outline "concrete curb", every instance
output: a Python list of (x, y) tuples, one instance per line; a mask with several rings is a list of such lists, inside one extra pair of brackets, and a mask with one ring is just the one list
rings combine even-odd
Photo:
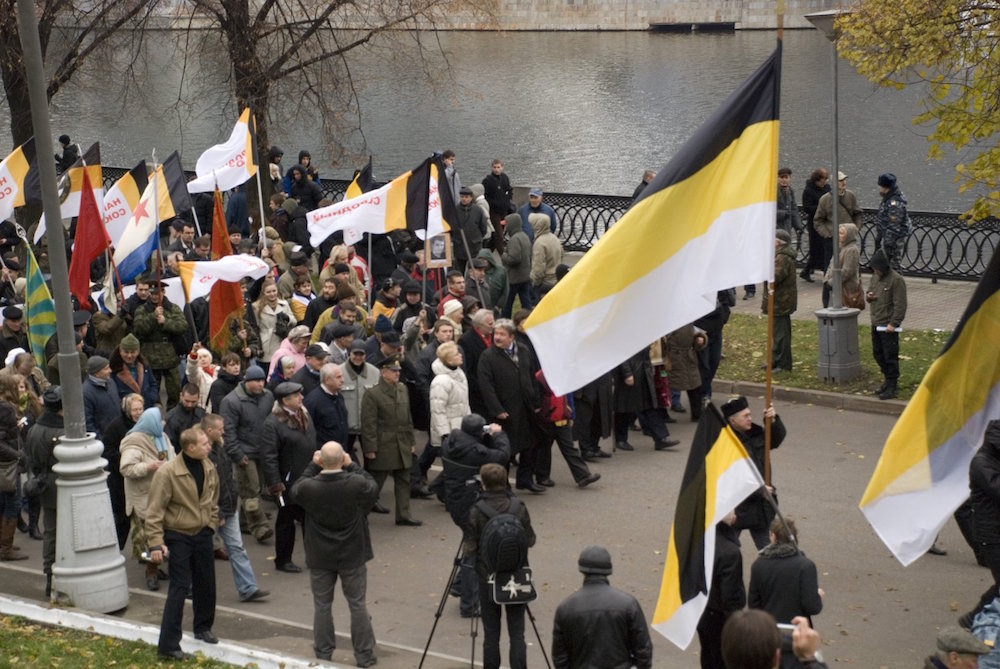
[[(22, 617), (40, 623), (73, 629), (131, 641), (141, 641), (155, 647), (159, 637), (160, 627), (92, 612), (45, 606), (20, 598), (0, 595), (0, 613)], [(185, 633), (183, 637), (183, 647), (188, 652), (197, 652), (216, 660), (239, 666), (246, 666), (251, 663), (260, 669), (305, 669), (319, 666), (342, 669), (341, 665), (280, 655), (267, 650), (223, 640), (218, 644), (209, 644), (196, 640), (191, 634)]]
[[(880, 400), (873, 396), (851, 395), (827, 391), (795, 388), (772, 383), (772, 398), (779, 401), (814, 405), (843, 410), (894, 416), (899, 416), (908, 402), (900, 400)], [(716, 378), (713, 382), (713, 395), (744, 395), (763, 398), (766, 384), (753, 382), (724, 380)]]

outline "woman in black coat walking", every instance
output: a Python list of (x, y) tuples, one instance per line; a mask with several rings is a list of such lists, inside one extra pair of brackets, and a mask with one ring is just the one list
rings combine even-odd
[(797, 544), (799, 537), (794, 522), (788, 518), (775, 518), (770, 527), (771, 543), (763, 549), (752, 566), (748, 597), (749, 607), (767, 611), (780, 623), (789, 623), (797, 616), (808, 617), (812, 626), (811, 616), (821, 613), (823, 592), (818, 586), (817, 570), (815, 564), (800, 551)]
[(806, 265), (800, 274), (803, 279), (809, 282), (813, 281), (811, 275), (813, 270), (825, 271), (828, 260), (824, 260), (823, 239), (813, 225), (813, 221), (819, 201), (822, 195), (831, 191), (829, 183), (829, 172), (824, 168), (816, 168), (810, 175), (803, 190), (801, 202), (805, 214), (808, 237), (809, 253)]

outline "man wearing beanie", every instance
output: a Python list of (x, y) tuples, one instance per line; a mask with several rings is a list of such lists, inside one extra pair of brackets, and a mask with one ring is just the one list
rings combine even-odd
[(88, 359), (86, 367), (87, 377), (83, 384), (83, 398), (87, 432), (94, 432), (98, 440), (102, 440), (102, 433), (104, 428), (121, 413), (119, 396), (116, 386), (111, 381), (111, 369), (108, 359), (101, 356), (93, 356)]
[[(763, 478), (765, 468), (765, 427), (752, 422), (752, 415), (746, 396), (740, 396), (727, 401), (721, 408), (723, 414), (750, 456)], [(748, 529), (758, 551), (770, 543), (769, 526), (775, 515), (774, 509), (761, 488), (746, 499), (737, 507), (735, 528), (739, 531)], [(771, 418), (771, 450), (778, 448), (786, 436), (787, 430), (771, 405), (764, 412), (764, 418)], [(775, 489), (768, 484), (767, 490), (773, 494)]]
[(140, 353), (140, 341), (131, 333), (123, 337), (116, 350), (114, 350), (109, 360), (115, 386), (120, 399), (124, 399), (129, 393), (137, 393), (143, 396), (145, 408), (150, 408), (159, 403), (159, 388), (147, 361)]
[(871, 331), (873, 355), (884, 377), (884, 383), (874, 392), (878, 398), (884, 400), (896, 397), (899, 372), (899, 331), (907, 310), (907, 296), (905, 283), (900, 275), (893, 269), (883, 249), (878, 249), (873, 255), (870, 262), (873, 273), (865, 299), (870, 304)]
[[(775, 243), (776, 250), (773, 288), (774, 294), (774, 308), (773, 321), (774, 327), (772, 351), (772, 370), (777, 371), (791, 371), (793, 362), (792, 353), (792, 332), (790, 316), (797, 310), (797, 278), (795, 250), (790, 244), (791, 236), (785, 229), (777, 229)], [(762, 302), (762, 313), (767, 313), (768, 298), (765, 293)]]
[(578, 559), (578, 570), (584, 574), (583, 586), (559, 605), (555, 614), (552, 636), (552, 664), (559, 669), (574, 667), (601, 667), (612, 669), (631, 667), (649, 669), (652, 665), (652, 645), (642, 608), (634, 596), (610, 586), (608, 577), (612, 572), (611, 556), (604, 547), (594, 545), (584, 548)]
[(911, 228), (910, 220), (907, 211), (907, 201), (899, 189), (896, 176), (891, 173), (884, 173), (878, 177), (877, 182), (882, 199), (876, 217), (876, 247), (883, 250), (891, 268), (898, 272), (900, 268), (901, 256)]

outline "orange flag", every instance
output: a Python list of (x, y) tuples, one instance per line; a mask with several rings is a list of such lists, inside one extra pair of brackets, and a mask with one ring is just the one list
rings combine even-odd
[[(209, 320), (210, 348), (220, 356), (229, 351), (233, 337), (232, 321), (241, 322), (244, 306), (242, 291), (239, 283), (219, 281), (213, 285), (209, 294)], [(211, 259), (216, 260), (232, 254), (233, 250), (228, 235), (225, 217), (223, 211), (221, 194), (217, 188), (214, 195), (214, 204)]]

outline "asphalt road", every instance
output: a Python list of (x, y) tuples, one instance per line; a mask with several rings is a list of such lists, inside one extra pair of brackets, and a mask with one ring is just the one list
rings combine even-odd
[[(945, 557), (926, 556), (907, 569), (894, 560), (856, 507), (895, 418), (805, 405), (777, 406), (790, 434), (773, 456), (773, 470), (782, 510), (797, 520), (803, 550), (816, 562), (826, 596), (823, 612), (813, 619), (824, 640), (824, 655), (829, 664), (897, 668), (917, 666), (934, 647), (935, 632), (974, 604), (990, 581), (989, 572), (978, 567), (953, 522), (942, 532), (941, 543), (950, 553)], [(683, 443), (669, 452), (653, 452), (651, 440), (632, 432), (633, 452), (620, 452), (592, 467), (604, 477), (586, 490), (577, 489), (556, 451), (552, 476), (558, 485), (541, 496), (524, 496), (539, 539), (530, 556), (540, 597), (532, 606), (543, 644), (549, 649), (552, 617), (557, 604), (581, 584), (575, 558), (583, 546), (597, 542), (609, 548), (615, 565), (611, 584), (636, 594), (649, 620), (655, 607), (676, 497), (694, 427), (684, 416), (671, 430)], [(430, 631), (461, 535), (439, 502), (413, 500), (413, 515), (426, 523), (420, 528), (395, 527), (391, 516), (371, 515), (375, 559), (369, 563), (368, 603), (380, 649), (380, 667), (415, 667)], [(273, 571), (273, 549), (246, 538), (261, 587), (273, 593), (267, 603), (239, 604), (227, 565), (218, 561), (219, 606), (224, 608), (216, 628), (218, 635), (311, 658), (311, 610), (308, 573), (293, 575)], [(457, 599), (449, 599), (430, 646), (433, 653), (467, 660), (470, 652), (470, 622), (459, 617)], [(0, 590), (24, 595), (32, 589), (17, 577), (22, 568), (39, 568), (40, 544), (18, 534), (17, 543), (31, 551), (34, 561), (0, 565)], [(682, 651), (654, 632), (654, 667), (698, 668), (698, 641)], [(130, 586), (137, 589), (125, 617), (156, 624), (162, 600), (142, 594), (142, 568), (129, 564)], [(536, 637), (528, 624), (529, 666), (544, 666)], [(347, 632), (349, 617), (340, 592), (333, 608), (339, 631)], [(743, 534), (744, 571), (748, 579), (755, 551), (747, 533)], [(350, 642), (344, 638), (333, 660), (351, 665)], [(460, 667), (464, 663), (438, 656), (425, 667)], [(305, 566), (301, 540), (297, 541), (294, 561)], [(391, 486), (386, 486), (381, 502), (392, 509)], [(751, 406), (758, 417), (762, 402), (751, 398)]]

